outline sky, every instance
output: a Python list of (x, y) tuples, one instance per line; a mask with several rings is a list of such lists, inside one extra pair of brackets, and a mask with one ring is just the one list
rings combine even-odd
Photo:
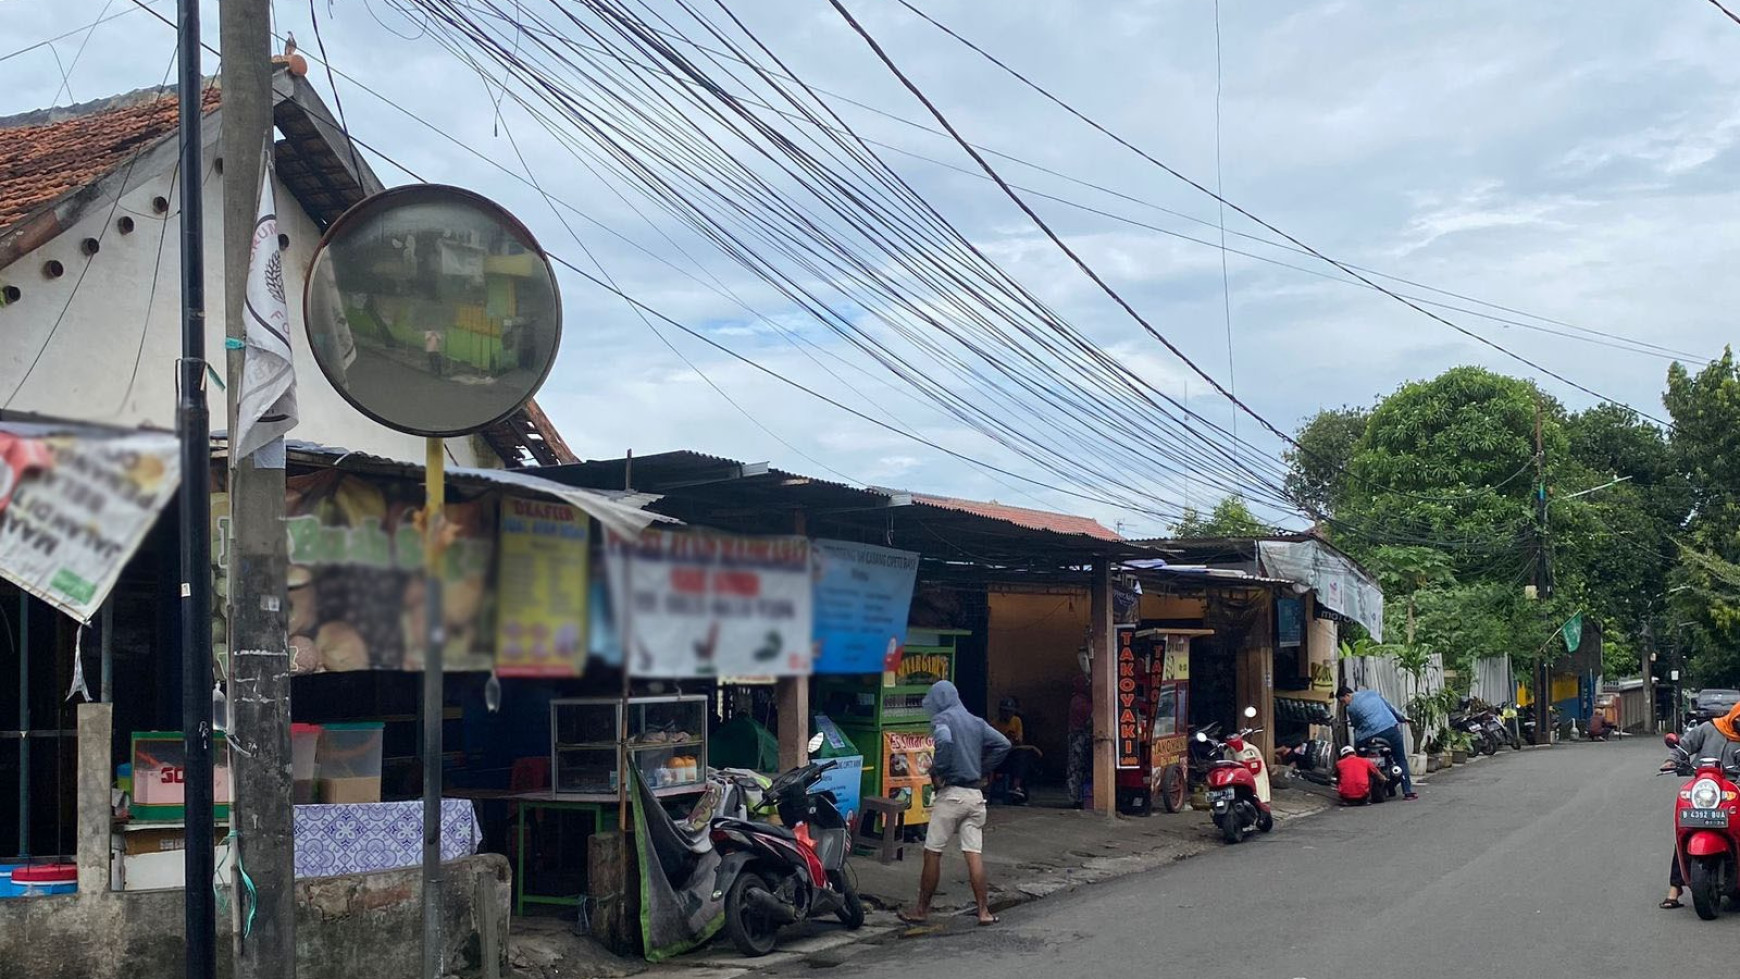
[[(1728, 311), (1740, 307), (1740, 27), (1702, 0), (1260, 2), (1227, 0), (1211, 0), (912, 0), (1130, 143), (1327, 256), (1522, 313), (1514, 313), (1383, 279), (1391, 288), (1555, 331), (1532, 330), (1440, 308), (1443, 318), (1585, 388), (1657, 416), (1668, 359), (1586, 341), (1595, 329), (1708, 360), (1734, 338)], [(384, 0), (278, 2), (275, 26), (316, 59), (323, 41), (351, 130), (425, 178), (479, 190), (518, 213), (549, 251), (607, 275), (634, 298), (765, 367), (765, 372), (666, 326), (663, 340), (621, 299), (564, 270), (562, 355), (538, 399), (582, 459), (687, 448), (845, 481), (1085, 513), (1134, 537), (1164, 534), (1164, 520), (988, 470), (987, 465), (1057, 485), (1057, 480), (939, 410), (668, 216), (597, 178), (488, 80)], [(1369, 404), (1404, 382), (1470, 363), (1534, 379), (1574, 410), (1596, 399), (1302, 255), (1239, 236), (1275, 237), (1229, 209), (1228, 245), (1287, 265), (1218, 251), (1217, 202), (1094, 131), (889, 0), (846, 0), (866, 28), (969, 141), (1105, 190), (991, 157), (1009, 181), (1129, 219), (1122, 221), (1037, 198), (1033, 206), (1145, 319), (1262, 417), (1289, 432), (1321, 408)], [(880, 155), (1000, 267), (1141, 377), (1274, 456), (1284, 445), (1218, 395), (1112, 302), (945, 137), (842, 103), (840, 115), (863, 135), (900, 148)], [(72, 36), (0, 60), (0, 115), (89, 100), (160, 83), (173, 55), (174, 33), (127, 0), (0, 0), (0, 56), (65, 32)], [(932, 121), (825, 1), (731, 0), (731, 9), (805, 82), (909, 121)], [(1217, 491), (1154, 473), (1154, 511), (1213, 506)], [(780, 379), (807, 384), (883, 422), (881, 427), (815, 400)], [(521, 153), (545, 191), (587, 215), (563, 219), (524, 179)], [(309, 75), (331, 104), (332, 83), (318, 61)], [(389, 185), (410, 179), (385, 161), (370, 160)], [(217, 3), (205, 3), (206, 36), (217, 43)], [(644, 0), (676, 18), (677, 0)]]

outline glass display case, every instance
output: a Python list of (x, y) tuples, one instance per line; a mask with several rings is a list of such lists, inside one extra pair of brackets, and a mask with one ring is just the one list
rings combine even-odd
[[(701, 789), (706, 775), (707, 698), (703, 696), (668, 696), (662, 697), (560, 699), (551, 702), (552, 785), (557, 795), (585, 795), (616, 796), (626, 763), (635, 766), (649, 786), (663, 795)], [(623, 709), (626, 713), (626, 741), (623, 737)]]

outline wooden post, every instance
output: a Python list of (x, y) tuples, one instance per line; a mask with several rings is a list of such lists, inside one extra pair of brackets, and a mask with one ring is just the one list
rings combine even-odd
[(1093, 704), (1093, 806), (1110, 820), (1116, 820), (1116, 661), (1114, 619), (1110, 563), (1101, 558), (1093, 566), (1091, 583), (1090, 622), (1092, 657), (1091, 693)]
[[(779, 762), (782, 772), (808, 763), (807, 743), (810, 737), (809, 676), (779, 677), (776, 689), (779, 732)], [(807, 521), (805, 511), (799, 510), (794, 513), (794, 532), (800, 536), (807, 534)]]

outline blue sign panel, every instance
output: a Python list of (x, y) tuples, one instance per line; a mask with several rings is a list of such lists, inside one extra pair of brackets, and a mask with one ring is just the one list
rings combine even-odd
[(893, 669), (904, 645), (919, 559), (918, 553), (865, 544), (815, 539), (811, 551), (815, 563), (813, 628), (817, 652), (813, 671), (818, 674), (871, 674)]

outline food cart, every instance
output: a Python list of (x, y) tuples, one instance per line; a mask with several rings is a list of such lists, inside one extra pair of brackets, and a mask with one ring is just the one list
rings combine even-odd
[(1117, 795), (1120, 809), (1145, 815), (1151, 812), (1156, 799), (1168, 813), (1182, 810), (1188, 794), (1189, 696), (1189, 667), (1190, 639), (1212, 634), (1212, 630), (1198, 629), (1139, 628), (1127, 625), (1118, 629), (1117, 659), (1118, 685)]

